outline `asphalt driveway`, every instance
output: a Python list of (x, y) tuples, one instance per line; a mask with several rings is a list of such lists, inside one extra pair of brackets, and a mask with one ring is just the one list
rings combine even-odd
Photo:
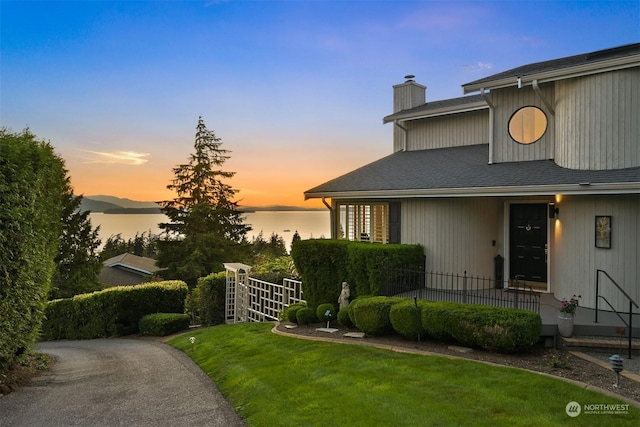
[(126, 338), (73, 341), (57, 341), (36, 344), (36, 350), (55, 356), (56, 362), (52, 369), (34, 378), (30, 384), (9, 395), (0, 398), (0, 426), (177, 426), (181, 425), (234, 427), (244, 425), (231, 406), (222, 396), (213, 383), (191, 359), (183, 353), (169, 346), (151, 339), (131, 339)]

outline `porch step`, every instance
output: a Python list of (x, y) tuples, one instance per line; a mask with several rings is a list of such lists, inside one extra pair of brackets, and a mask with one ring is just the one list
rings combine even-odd
[[(622, 338), (602, 336), (576, 336), (568, 338), (560, 337), (562, 344), (571, 349), (608, 349), (623, 350), (628, 349), (628, 338)], [(640, 339), (634, 338), (632, 341), (632, 350), (636, 351), (640, 349)]]

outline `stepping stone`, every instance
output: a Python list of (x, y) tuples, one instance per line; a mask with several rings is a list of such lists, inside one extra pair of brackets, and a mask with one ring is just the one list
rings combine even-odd
[(339, 329), (333, 328), (328, 328), (322, 327), (324, 328), (316, 328), (316, 331), (324, 332), (329, 333), (334, 333), (338, 331), (339, 331)]
[(468, 353), (473, 352), (473, 349), (464, 347), (456, 346), (449, 346), (448, 349), (462, 353)]
[(298, 325), (292, 325), (289, 324), (285, 325), (285, 328), (288, 329), (294, 329), (298, 327)]
[(365, 334), (366, 333), (360, 332), (348, 332), (343, 335), (344, 337), (353, 338), (364, 338)]

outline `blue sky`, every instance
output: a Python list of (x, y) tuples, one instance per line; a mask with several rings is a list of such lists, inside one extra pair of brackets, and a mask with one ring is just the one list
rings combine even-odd
[(140, 200), (161, 200), (173, 197), (166, 189), (174, 166), (185, 161), (193, 147), (195, 127), (200, 115), (232, 154), (224, 169), (238, 173), (229, 183), (240, 191), (238, 197), (244, 205), (292, 204), (317, 207), (318, 201), (303, 201), (303, 191), (391, 153), (391, 125), (382, 125), (382, 118), (392, 112), (392, 85), (403, 82), (405, 74), (416, 74), (416, 81), (427, 86), (427, 101), (462, 96), (462, 84), (521, 65), (640, 41), (640, 1), (497, 1), (493, 2), (377, 1), (0, 1), (0, 125), (17, 132), (26, 127), (53, 145), (66, 162), (76, 193), (112, 195)]

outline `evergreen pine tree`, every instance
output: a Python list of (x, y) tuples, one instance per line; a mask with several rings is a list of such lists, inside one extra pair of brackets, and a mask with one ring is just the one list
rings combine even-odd
[(98, 275), (102, 266), (98, 250), (101, 242), (98, 236), (99, 227), (93, 230), (89, 215), (90, 211), (80, 211), (80, 205), (83, 197), (74, 195), (68, 179), (63, 198), (62, 231), (57, 255), (55, 259), (56, 267), (53, 277), (50, 299), (67, 298), (78, 294), (91, 292), (100, 289)]
[(177, 196), (171, 200), (160, 202), (163, 211), (171, 221), (159, 225), (165, 232), (165, 238), (158, 241), (158, 266), (165, 269), (161, 274), (168, 279), (182, 279), (192, 287), (196, 285), (197, 279), (213, 272), (221, 271), (223, 262), (239, 261), (245, 257), (240, 252), (250, 227), (244, 224), (244, 219), (234, 198), (238, 191), (222, 181), (234, 177), (235, 173), (221, 170), (228, 157), (229, 151), (221, 147), (221, 139), (217, 137), (214, 132), (207, 129), (202, 118), (199, 116), (194, 145), (195, 152), (191, 154), (187, 163), (179, 165), (173, 169), (174, 178), (167, 188), (174, 191)]

